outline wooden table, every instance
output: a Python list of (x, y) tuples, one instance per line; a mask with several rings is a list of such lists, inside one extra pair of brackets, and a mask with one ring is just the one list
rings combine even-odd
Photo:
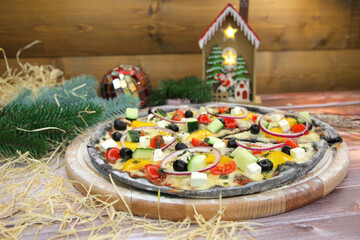
[[(328, 114), (330, 119), (337, 114), (347, 120), (334, 122), (334, 126), (343, 138), (349, 148), (350, 154), (350, 164), (347, 176), (335, 190), (325, 197), (307, 206), (285, 213), (274, 216), (252, 220), (254, 222), (264, 224), (261, 226), (255, 226), (255, 231), (245, 231), (243, 236), (248, 236), (258, 239), (360, 239), (360, 130), (360, 90), (348, 92), (327, 92), (305, 93), (273, 94), (261, 95), (263, 106), (272, 107), (290, 108), (290, 103), (295, 111), (299, 111), (306, 110), (312, 113)], [(37, 239), (47, 239), (57, 234), (58, 228), (56, 223), (51, 226), (44, 228), (39, 234)], [(144, 236), (142, 229), (135, 229), (128, 237), (128, 239), (157, 239), (161, 236)], [(34, 239), (34, 232), (29, 231), (23, 234), (23, 239)], [(88, 236), (84, 233), (81, 238), (85, 240)], [(299, 105), (305, 105), (298, 108)]]
[[(325, 197), (307, 206), (282, 214), (261, 219), (255, 220), (255, 222), (263, 223), (264, 226), (258, 227), (256, 232), (250, 235), (258, 239), (360, 239), (360, 230), (359, 226), (360, 220), (360, 101), (360, 91), (353, 91), (349, 92), (325, 92), (303, 93), (275, 94), (261, 95), (263, 105), (269, 107), (283, 106), (290, 104), (294, 106), (299, 105), (309, 105), (305, 107), (293, 109), (297, 111), (307, 110), (308, 112), (333, 115), (339, 115), (347, 119), (351, 119), (353, 123), (357, 123), (357, 128), (346, 128), (339, 126), (334, 126), (348, 146), (350, 154), (350, 162), (348, 174), (339, 186), (331, 193)], [(345, 104), (351, 101), (353, 105), (345, 105), (339, 106), (328, 103)], [(316, 105), (320, 105), (317, 107), (312, 107)]]

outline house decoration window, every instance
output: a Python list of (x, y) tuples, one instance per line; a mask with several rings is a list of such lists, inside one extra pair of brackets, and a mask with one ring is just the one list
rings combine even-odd
[(235, 66), (237, 62), (237, 55), (235, 49), (228, 47), (229, 48), (225, 48), (222, 53), (222, 56), (224, 60), (222, 64), (227, 68), (229, 69)]

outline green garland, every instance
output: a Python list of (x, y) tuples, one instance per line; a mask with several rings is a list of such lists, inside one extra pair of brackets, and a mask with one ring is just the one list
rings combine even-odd
[(153, 106), (162, 105), (166, 103), (166, 99), (188, 99), (192, 103), (200, 103), (210, 101), (211, 97), (212, 85), (207, 84), (201, 79), (194, 76), (190, 76), (179, 80), (171, 79), (164, 81), (162, 81), (159, 87), (153, 90), (151, 103)]
[(10, 103), (0, 108), (0, 154), (7, 157), (15, 156), (18, 151), (24, 152), (29, 151), (34, 157), (38, 158), (44, 155), (53, 147), (65, 141), (69, 141), (85, 129), (99, 122), (119, 116), (125, 113), (127, 107), (139, 107), (139, 100), (130, 95), (122, 95), (110, 100), (103, 99), (98, 96), (95, 89), (98, 83), (94, 77), (86, 75), (71, 79), (63, 84), (53, 87), (40, 89), (36, 96), (30, 89), (23, 89), (15, 99)]

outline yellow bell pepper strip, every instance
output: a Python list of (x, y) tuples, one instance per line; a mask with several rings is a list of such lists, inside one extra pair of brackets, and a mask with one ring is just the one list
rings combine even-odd
[(286, 118), (286, 120), (289, 124), (290, 128), (294, 125), (298, 123), (296, 119), (295, 118), (291, 118), (290, 117)]
[[(283, 133), (281, 128), (271, 128), (269, 129), (268, 130), (275, 133)], [(279, 141), (280, 141), (284, 138), (278, 137), (277, 137), (270, 135), (266, 133), (263, 134), (266, 135), (268, 137), (276, 139)]]
[(279, 165), (287, 161), (291, 161), (292, 159), (293, 158), (289, 155), (280, 151), (272, 151), (265, 157), (274, 163), (273, 164), (273, 168), (276, 169), (278, 165)]
[(141, 169), (145, 167), (145, 165), (149, 164), (153, 164), (153, 162), (149, 160), (143, 159), (131, 159), (127, 161), (126, 161), (122, 168), (123, 171), (132, 170), (137, 170)]
[(187, 140), (190, 141), (194, 138), (201, 140), (204, 140), (206, 137), (213, 136), (215, 135), (210, 132), (211, 131), (205, 130), (199, 130), (195, 132), (194, 132), (189, 135), (189, 137), (187, 137)]
[[(203, 154), (206, 155), (206, 163), (207, 165), (212, 164), (215, 160), (215, 156), (212, 154)], [(219, 163), (227, 164), (228, 163), (233, 160), (232, 158), (228, 157), (223, 155), (223, 157), (222, 155)]]
[(135, 128), (149, 126), (157, 126), (153, 123), (145, 122), (135, 120), (133, 121), (132, 122), (132, 128)]
[[(124, 143), (125, 147), (132, 149), (134, 152), (135, 149), (139, 147), (139, 144), (135, 142), (133, 142), (125, 141)], [(118, 144), (120, 145), (119, 142)]]

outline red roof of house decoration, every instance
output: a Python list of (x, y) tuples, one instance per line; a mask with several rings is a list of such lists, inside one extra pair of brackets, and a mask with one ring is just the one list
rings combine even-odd
[(206, 30), (201, 36), (199, 39), (199, 45), (202, 50), (203, 46), (207, 44), (207, 43), (219, 28), (221, 26), (227, 15), (232, 15), (235, 21), (240, 29), (252, 44), (253, 45), (257, 48), (259, 47), (260, 41), (259, 37), (256, 34), (248, 25), (246, 22), (239, 13), (233, 6), (230, 2), (220, 13)]

